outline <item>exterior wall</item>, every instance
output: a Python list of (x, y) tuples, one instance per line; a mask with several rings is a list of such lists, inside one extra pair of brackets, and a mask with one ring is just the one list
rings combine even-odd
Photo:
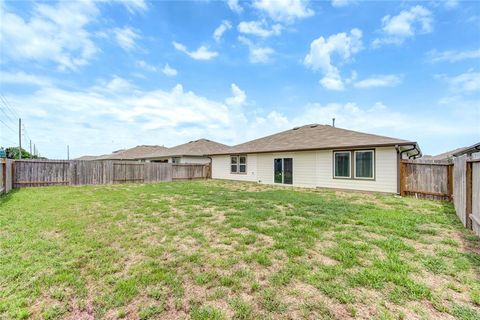
[(257, 154), (248, 154), (247, 157), (247, 170), (246, 174), (230, 173), (230, 155), (212, 156), (212, 178), (215, 179), (242, 180), (240, 181), (250, 181), (257, 182)]
[(184, 156), (186, 157), (181, 157), (180, 162), (182, 164), (208, 164), (210, 163), (210, 159), (207, 157), (188, 157)]
[[(192, 156), (190, 157), (184, 156), (180, 158), (180, 164), (209, 164), (210, 162), (210, 158), (206, 157), (196, 157)], [(149, 162), (160, 160), (166, 160), (169, 162), (167, 163), (172, 163), (172, 157), (160, 157), (158, 158), (145, 160)]]
[(394, 147), (384, 147), (380, 148), (375, 148), (375, 180), (345, 179), (333, 179), (333, 150), (306, 151), (296, 152), (253, 154), (247, 154), (247, 175), (230, 174), (230, 158), (228, 155), (224, 156), (216, 156), (212, 157), (212, 178), (251, 181), (267, 184), (273, 184), (274, 179), (273, 170), (273, 162), (275, 158), (293, 158), (293, 186), (306, 187), (320, 187), (372, 191), (395, 193), (397, 192), (397, 180), (398, 172), (397, 153)]

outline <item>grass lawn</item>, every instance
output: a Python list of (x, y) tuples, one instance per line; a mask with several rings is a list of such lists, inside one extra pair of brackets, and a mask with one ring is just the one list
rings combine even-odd
[(247, 183), (214, 181), (195, 181), (141, 185), (128, 185), (38, 188), (22, 189), (0, 198), (0, 319), (25, 318), (66, 319), (302, 319), (344, 319), (353, 318), (376, 319), (480, 319), (480, 239), (462, 227), (449, 203), (403, 198), (391, 195), (352, 193), (327, 190), (286, 189)]

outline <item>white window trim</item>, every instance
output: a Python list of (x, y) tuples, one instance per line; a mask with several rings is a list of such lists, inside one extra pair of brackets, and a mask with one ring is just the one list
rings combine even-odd
[[(354, 179), (365, 180), (375, 180), (375, 176), (376, 172), (375, 167), (376, 162), (375, 159), (375, 150), (371, 149), (368, 150), (354, 150), (353, 160), (354, 164)], [(359, 152), (371, 152), (372, 154), (372, 177), (357, 177), (356, 172), (356, 153)]]
[[(247, 156), (248, 155), (230, 155), (230, 174), (243, 174), (241, 175), (247, 174), (248, 167), (247, 166), (248, 161)], [(245, 172), (241, 172), (240, 169), (241, 164), (243, 166), (244, 164), (245, 168)], [(240, 163), (240, 158), (243, 157), (245, 158), (245, 163), (243, 164)], [(237, 159), (237, 163), (236, 164), (232, 164), (232, 158), (236, 158)], [(237, 169), (236, 173), (232, 171), (232, 166), (235, 165)]]
[[(336, 179), (351, 179), (352, 177), (352, 164), (351, 166), (352, 158), (352, 152), (350, 151), (334, 151), (333, 160), (333, 177)], [(349, 155), (349, 162), (348, 160), (349, 166), (349, 176), (337, 176), (336, 173), (336, 154), (338, 153), (348, 153)]]

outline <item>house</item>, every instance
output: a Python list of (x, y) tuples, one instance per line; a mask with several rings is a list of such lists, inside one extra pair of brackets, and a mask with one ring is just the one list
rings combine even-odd
[(152, 162), (165, 162), (177, 164), (207, 164), (211, 161), (208, 155), (214, 153), (223, 152), (229, 149), (231, 147), (220, 143), (206, 139), (198, 139), (200, 140), (191, 141), (187, 143), (164, 149), (155, 151), (137, 158), (140, 160)]
[(454, 154), (460, 153), (467, 149), (469, 147), (460, 147), (462, 148), (457, 148), (453, 150), (448, 151), (437, 155), (423, 155), (421, 158), (421, 160), (437, 161), (448, 161), (453, 160), (454, 156)]
[(169, 149), (165, 147), (157, 145), (139, 145), (132, 148), (127, 149), (123, 149), (117, 150), (109, 154), (97, 156), (83, 156), (75, 160), (136, 160), (140, 157), (144, 156), (153, 152), (157, 152)]
[(74, 159), (75, 160), (88, 161), (95, 160), (98, 156), (89, 155), (85, 155)]
[(320, 187), (384, 192), (395, 193), (399, 192), (399, 162), (401, 158), (411, 158), (420, 156), (421, 152), (416, 142), (347, 130), (327, 125), (310, 124), (237, 145), (227, 150), (212, 154), (212, 178), (251, 181), (266, 184), (273, 184), (304, 187)]

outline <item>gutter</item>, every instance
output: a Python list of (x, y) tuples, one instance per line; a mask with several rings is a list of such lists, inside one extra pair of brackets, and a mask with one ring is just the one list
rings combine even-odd
[(212, 153), (208, 155), (212, 156), (228, 155), (237, 154), (254, 154), (269, 153), (292, 152), (308, 151), (327, 150), (338, 150), (353, 149), (372, 148), (389, 147), (404, 146), (408, 146), (415, 145), (417, 150), (420, 150), (416, 142), (405, 142), (407, 143), (389, 144), (372, 144), (362, 145), (340, 146), (335, 146), (316, 148), (311, 148), (289, 149), (269, 150), (253, 151), (248, 151), (242, 150), (244, 151), (231, 150), (223, 152), (217, 153)]

